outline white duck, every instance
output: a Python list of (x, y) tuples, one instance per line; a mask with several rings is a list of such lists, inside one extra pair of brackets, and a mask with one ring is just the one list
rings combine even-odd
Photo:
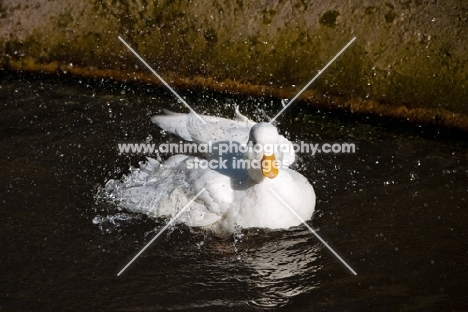
[[(302, 224), (300, 220), (271, 192), (270, 188), (275, 192), (304, 220), (310, 220), (314, 211), (316, 199), (314, 189), (304, 176), (288, 167), (294, 160), (295, 156), (291, 143), (277, 132), (277, 128), (268, 123), (255, 123), (239, 113), (236, 108), (236, 119), (232, 120), (209, 116), (202, 116), (206, 125), (194, 114), (181, 114), (165, 112), (169, 115), (155, 116), (151, 120), (165, 130), (178, 135), (185, 140), (205, 144), (213, 142), (213, 152), (221, 144), (244, 144), (248, 142), (254, 145), (290, 145), (289, 149), (283, 153), (279, 150), (269, 153), (265, 150), (251, 149), (244, 153), (236, 151), (220, 156), (215, 153), (206, 155), (208, 160), (212, 159), (223, 160), (226, 168), (195, 168), (195, 157), (183, 155), (174, 155), (163, 163), (148, 157), (146, 163), (140, 163), (140, 168), (131, 168), (130, 174), (125, 176), (122, 181), (111, 180), (106, 183), (105, 189), (110, 196), (119, 206), (134, 212), (140, 212), (156, 217), (173, 217), (197, 194), (204, 188), (206, 189), (187, 209), (177, 220), (190, 226), (208, 229), (221, 236), (232, 233), (236, 225), (246, 228), (253, 227), (284, 229)], [(250, 164), (257, 162), (258, 166), (246, 165), (247, 169), (239, 168), (239, 162), (242, 158)], [(271, 165), (274, 160), (280, 161), (281, 165), (277, 166)]]

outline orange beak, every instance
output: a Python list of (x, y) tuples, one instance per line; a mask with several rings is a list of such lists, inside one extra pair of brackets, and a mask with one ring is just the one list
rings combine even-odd
[(275, 158), (274, 154), (270, 155), (271, 156), (264, 155), (261, 161), (261, 166), (263, 175), (271, 179), (275, 178), (278, 174), (279, 172)]

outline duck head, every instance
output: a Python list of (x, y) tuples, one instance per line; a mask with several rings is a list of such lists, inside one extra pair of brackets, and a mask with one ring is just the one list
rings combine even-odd
[(262, 182), (265, 178), (272, 179), (276, 178), (279, 174), (281, 159), (282, 161), (282, 155), (278, 150), (278, 145), (279, 135), (276, 127), (268, 123), (262, 122), (253, 126), (250, 131), (248, 146), (248, 151), (244, 154), (244, 159), (248, 161), (247, 168), (248, 174), (252, 180), (258, 183)]

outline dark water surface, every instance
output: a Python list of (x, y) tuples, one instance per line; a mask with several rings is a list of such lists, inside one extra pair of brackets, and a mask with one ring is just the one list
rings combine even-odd
[[(397, 310), (434, 311), (468, 310), (468, 243), (466, 225), (468, 221), (468, 139), (459, 133), (441, 133), (436, 130), (313, 110), (298, 102), (279, 119), (279, 130), (292, 140), (314, 142), (354, 142), (358, 148), (355, 154), (301, 156), (295, 168), (314, 184), (318, 200), (314, 218), (309, 224), (359, 273), (354, 277), (304, 226), (285, 231), (254, 229), (238, 231), (233, 237), (221, 239), (199, 230), (180, 226), (173, 227), (159, 239), (119, 278), (116, 273), (165, 225), (165, 221), (121, 211), (99, 199), (99, 188), (110, 178), (119, 178), (145, 157), (138, 155), (118, 155), (117, 143), (150, 141), (154, 143), (179, 142), (176, 137), (162, 132), (151, 123), (150, 117), (167, 108), (181, 112), (187, 111), (169, 92), (151, 87), (56, 77), (17, 75), (0, 73), (1, 132), (0, 147), (2, 151), (0, 177), (2, 192), (1, 202), (0, 311), (71, 310), (153, 311), (157, 310), (194, 311), (243, 311), (267, 309), (290, 311), (393, 311)], [(186, 92), (187, 100), (200, 113), (232, 117), (234, 104), (239, 104), (241, 112), (258, 121), (276, 114), (282, 105), (268, 98), (258, 99), (194, 91)]]

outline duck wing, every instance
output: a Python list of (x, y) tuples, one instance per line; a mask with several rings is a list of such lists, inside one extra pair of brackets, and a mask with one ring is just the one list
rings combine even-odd
[(198, 227), (208, 226), (220, 221), (229, 209), (234, 199), (234, 193), (231, 179), (225, 175), (209, 169), (193, 168), (188, 170), (188, 163), (195, 158), (183, 155), (176, 155), (161, 163), (154, 159), (148, 157), (146, 162), (141, 162), (139, 168), (130, 168), (130, 173), (124, 176), (122, 180), (109, 180), (105, 186), (108, 199), (119, 207), (132, 212), (141, 213), (154, 217), (173, 217), (184, 207), (205, 187), (205, 190), (185, 211), (178, 219), (177, 223), (183, 223), (189, 226)]
[(165, 115), (152, 116), (152, 121), (161, 128), (167, 131), (177, 135), (185, 140), (194, 142), (207, 144), (211, 142), (230, 141), (234, 141), (240, 143), (245, 143), (248, 141), (250, 128), (256, 123), (242, 115), (236, 109), (236, 116), (234, 120), (224, 118), (205, 115), (201, 116), (206, 123), (205, 125), (196, 114), (192, 113), (186, 114), (172, 112), (165, 109)]
[[(153, 116), (151, 120), (162, 129), (178, 136), (187, 141), (192, 141), (200, 144), (213, 144), (219, 142), (236, 142), (240, 144), (246, 144), (249, 139), (250, 130), (256, 123), (240, 113), (236, 106), (235, 113), (235, 117), (233, 120), (214, 116), (202, 115), (203, 120), (207, 123), (205, 124), (193, 113), (184, 114), (182, 113), (176, 113), (166, 110), (164, 111), (166, 115), (161, 115)], [(282, 135), (279, 135), (278, 145), (283, 146), (288, 146), (287, 150), (283, 153), (283, 162), (289, 166), (295, 161), (295, 153), (292, 143)]]

